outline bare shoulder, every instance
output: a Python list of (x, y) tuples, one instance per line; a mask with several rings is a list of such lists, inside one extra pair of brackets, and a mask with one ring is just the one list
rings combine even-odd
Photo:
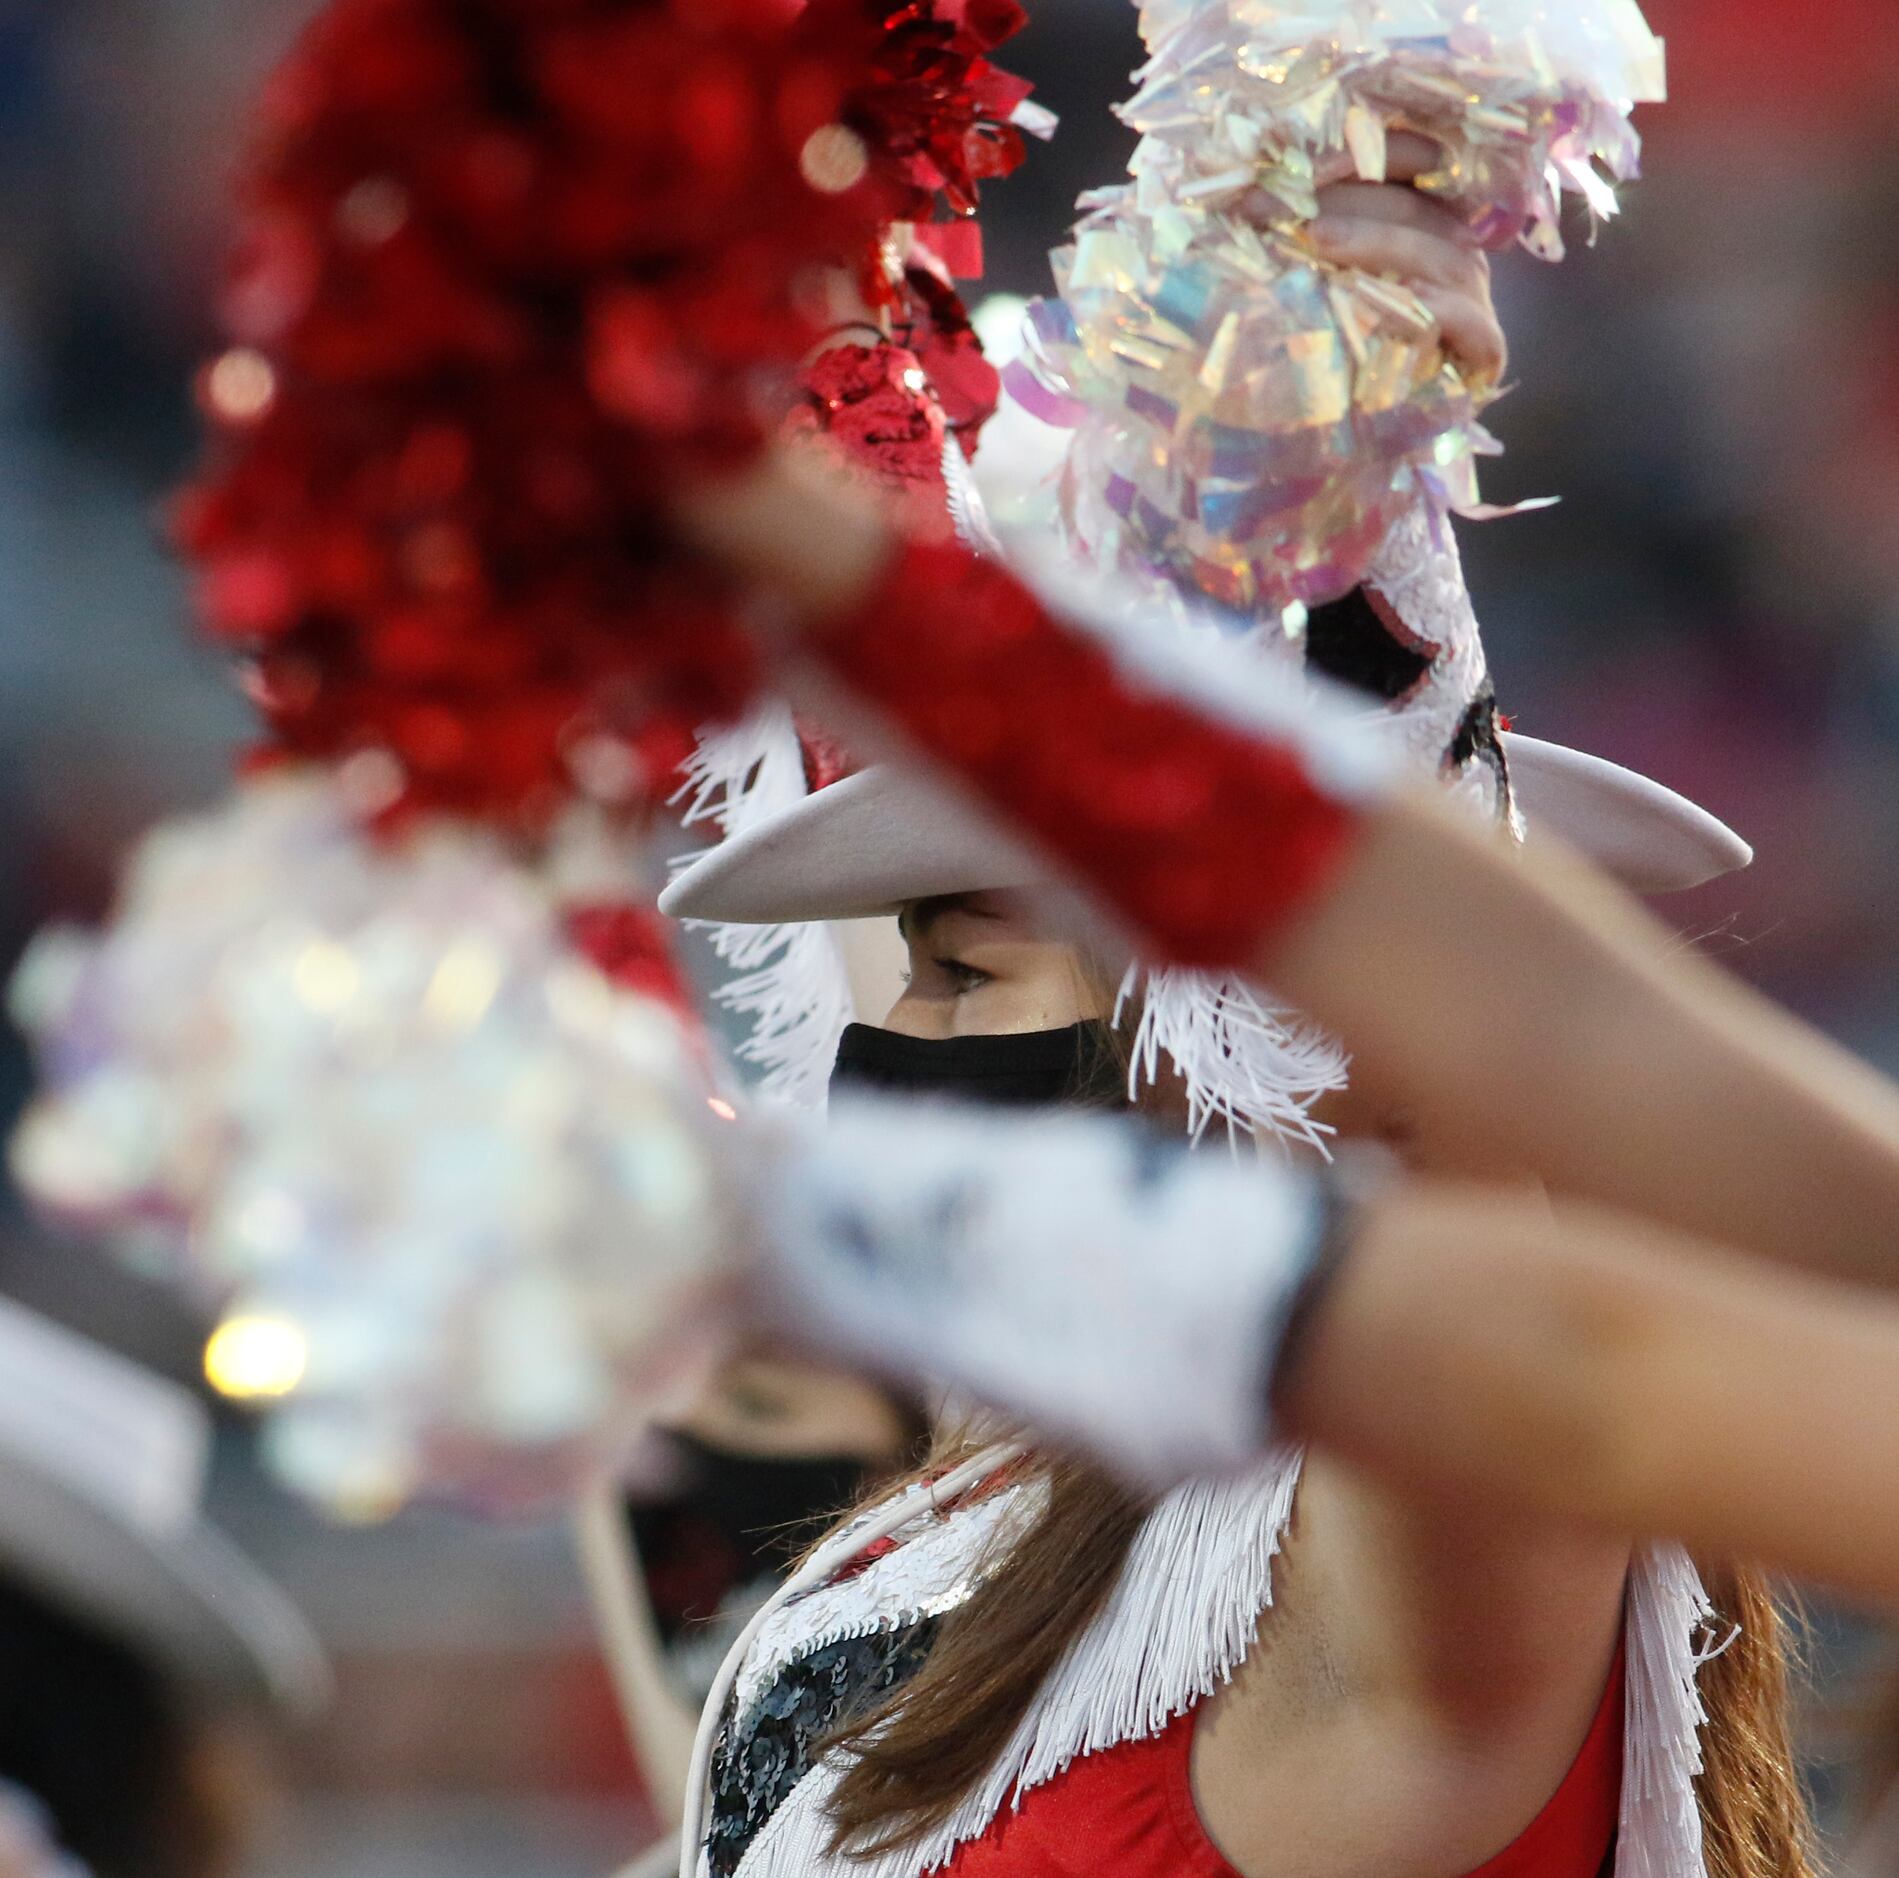
[(1599, 1706), (1619, 1639), (1629, 1547), (1594, 1534), (1506, 1519), (1481, 1506), (1405, 1501), (1320, 1455), (1308, 1462), (1287, 1542), (1251, 1652), (1230, 1684), (1205, 1704), (1193, 1739), (1193, 1791), (1209, 1834), (1243, 1878), (1278, 1870), (1402, 1873), (1424, 1847), (1427, 1871), (1476, 1867), (1527, 1825), (1567, 1772)]

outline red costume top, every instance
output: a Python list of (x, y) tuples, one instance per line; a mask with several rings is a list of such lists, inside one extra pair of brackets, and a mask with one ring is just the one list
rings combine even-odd
[[(946, 1869), (951, 1878), (1181, 1878), (1239, 1878), (1203, 1826), (1189, 1780), (1191, 1749), (1201, 1705), (1195, 1704), (1158, 1734), (1077, 1759), (1059, 1776), (1024, 1795), (1018, 1808), (1001, 1812), (983, 1836), (962, 1846)], [(1595, 1878), (1606, 1869), (1613, 1850), (1621, 1792), (1624, 1680), (1620, 1650), (1587, 1737), (1562, 1784), (1523, 1833), (1468, 1878)]]
[[(846, 1762), (824, 1748), (840, 1718), (901, 1685), (930, 1655), (942, 1618), (959, 1607), (1042, 1506), (1040, 1483), (1008, 1479), (939, 1507), (914, 1488), (915, 1517), (892, 1536), (853, 1554), (848, 1530), (833, 1547), (835, 1576), (776, 1606), (737, 1665), (712, 1758), (700, 1870), (703, 1878), (1034, 1878), (1237, 1878), (1201, 1823), (1189, 1780), (1193, 1732), (1202, 1702), (1229, 1679), (1270, 1617), (1272, 1563), (1288, 1527), (1300, 1456), (1280, 1449), (1253, 1474), (1184, 1485), (1158, 1502), (1134, 1540), (1113, 1595), (1040, 1686), (1032, 1704), (952, 1814), (903, 1847), (863, 1854), (834, 1850), (831, 1802)], [(1700, 1711), (1692, 1679), (1708, 1605), (1690, 1564), (1675, 1547), (1642, 1548), (1631, 1564), (1623, 1643), (1581, 1750), (1555, 1793), (1516, 1839), (1467, 1878), (1706, 1878), (1694, 1784)]]

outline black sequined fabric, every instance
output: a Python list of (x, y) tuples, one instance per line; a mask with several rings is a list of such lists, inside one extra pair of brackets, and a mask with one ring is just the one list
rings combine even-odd
[(1455, 775), (1475, 760), (1490, 768), (1496, 783), (1499, 810), (1506, 819), (1513, 809), (1514, 795), (1506, 748), (1501, 739), (1501, 725), (1492, 688), (1486, 684), (1472, 701), (1456, 731), (1443, 763), (1444, 774)]
[(1446, 754), (1445, 767), (1451, 774), (1459, 771), (1473, 760), (1481, 759), (1492, 762), (1502, 770), (1506, 762), (1500, 734), (1494, 689), (1486, 684), (1472, 700), (1459, 723)]
[(707, 1860), (712, 1878), (731, 1878), (754, 1839), (813, 1765), (824, 1738), (909, 1679), (926, 1660), (940, 1624), (932, 1616), (900, 1628), (821, 1645), (789, 1660), (743, 1719), (727, 1715), (713, 1754)]
[(1402, 698), (1414, 688), (1429, 670), (1435, 649), (1425, 644), (1402, 644), (1375, 609), (1360, 587), (1342, 597), (1312, 608), (1304, 631), (1307, 665), (1340, 682), (1392, 703)]

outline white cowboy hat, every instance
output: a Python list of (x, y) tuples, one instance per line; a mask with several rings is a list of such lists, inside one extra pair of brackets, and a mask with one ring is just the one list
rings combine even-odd
[(288, 1596), (204, 1519), (202, 1507), (210, 1445), (210, 1417), (190, 1392), (10, 1301), (0, 1299), (0, 1567), (50, 1601), (153, 1653), (186, 1679), (257, 1698), (297, 1715), (312, 1714), (328, 1698), (331, 1677), (320, 1644)]
[[(1031, 886), (1048, 878), (1047, 865), (951, 794), (906, 770), (880, 764), (845, 777), (723, 840), (674, 879), (660, 896), (659, 909), (672, 916), (745, 925), (892, 914), (906, 902), (941, 894)], [(1662, 785), (1610, 762), (1540, 740), (1503, 733), (1512, 786), (1532, 844), (1545, 833), (1562, 838), (1635, 892), (1683, 890), (1749, 864), (1749, 845), (1713, 815)]]
[[(1023, 486), (1000, 491), (1017, 525), (1003, 542), (988, 528), (986, 501), (953, 441), (943, 454), (950, 510), (967, 542), (1012, 560), (1057, 605), (1110, 620), (1132, 645), (1210, 630), (1247, 641), (1247, 653), (1332, 688), (1333, 710), (1353, 696), (1383, 742), (1473, 810), (1536, 840), (1560, 837), (1635, 892), (1685, 889), (1749, 864), (1752, 850), (1716, 818), (1662, 785), (1604, 760), (1509, 732), (1499, 712), (1455, 543), (1419, 504), (1394, 524), (1356, 590), (1309, 612), (1302, 626), (1209, 613), (1158, 571), (1128, 573), (1104, 547), (1068, 540), (1050, 496), (1048, 467), (1066, 456), (1031, 438), (978, 454)], [(824, 922), (887, 915), (908, 901), (942, 894), (1048, 884), (1047, 862), (947, 789), (895, 768), (871, 768), (805, 794), (810, 771), (787, 713), (702, 742), (688, 775), (689, 820), (717, 818), (725, 839), (677, 875), (659, 899), (665, 913), (702, 922), (735, 975), (719, 995), (752, 1022), (740, 1054), (758, 1067), (769, 1092), (796, 1100), (821, 1100), (849, 1004)], [(1344, 1049), (1259, 987), (1209, 974), (1134, 967), (1141, 977), (1135, 1064), (1167, 1062), (1183, 1083), (1191, 1132), (1215, 1120), (1242, 1131), (1316, 1143), (1309, 1112), (1316, 1097), (1347, 1080)]]

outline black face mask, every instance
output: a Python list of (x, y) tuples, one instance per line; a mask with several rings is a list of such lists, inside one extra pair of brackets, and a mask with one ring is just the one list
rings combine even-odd
[(870, 1473), (866, 1461), (851, 1455), (780, 1457), (743, 1454), (673, 1431), (666, 1436), (680, 1458), (679, 1474), (671, 1492), (651, 1500), (628, 1500), (625, 1508), (663, 1643), (670, 1646), (685, 1631), (712, 1618), (730, 1592), (759, 1580), (781, 1578), (798, 1552), (829, 1522), (860, 1498)]
[(858, 1023), (844, 1029), (830, 1081), (831, 1091), (852, 1087), (937, 1094), (969, 1102), (1011, 1106), (1044, 1105), (1086, 1098), (1097, 1075), (1101, 1054), (1099, 1024), (1079, 1023), (1059, 1030), (921, 1039)]

